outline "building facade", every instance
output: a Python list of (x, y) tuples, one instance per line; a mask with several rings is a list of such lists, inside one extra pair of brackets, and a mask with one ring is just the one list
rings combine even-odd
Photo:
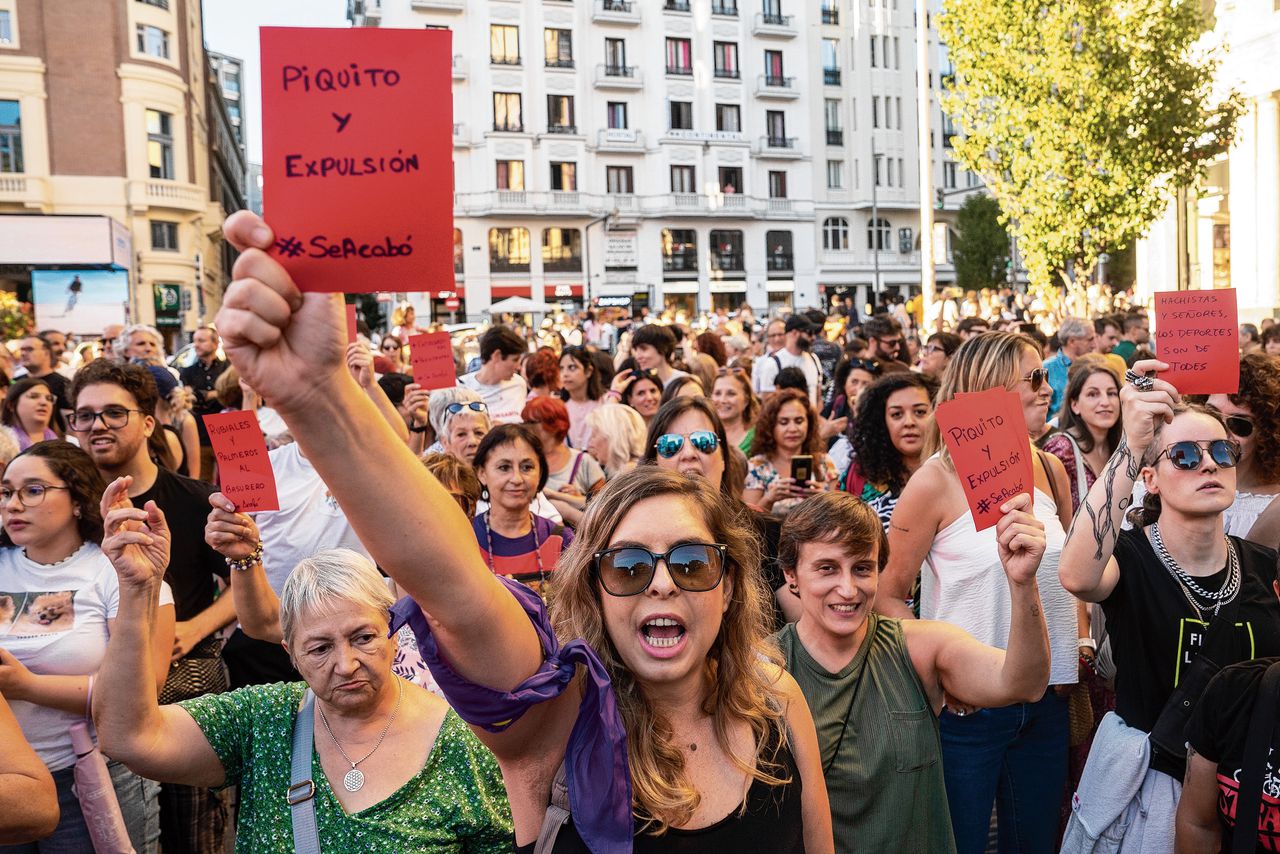
[(1179, 289), (1236, 288), (1241, 322), (1276, 316), (1280, 300), (1280, 69), (1273, 60), (1280, 48), (1280, 4), (1271, 0), (1217, 0), (1206, 44), (1226, 46), (1217, 76), (1220, 90), (1235, 89), (1246, 98), (1246, 111), (1238, 124), (1231, 149), (1210, 166), (1207, 179), (1180, 198), (1138, 244), (1136, 289), (1142, 298), (1156, 291)]
[[(828, 0), (822, 7), (797, 0), (591, 0), (524, 3), (507, 0), (349, 0), (348, 16), (356, 26), (448, 28), (453, 34), (455, 287), (430, 291), (432, 316), (454, 309), (477, 317), (490, 303), (511, 295), (581, 306), (595, 297), (628, 297), (634, 305), (685, 312), (750, 304), (757, 312), (822, 305), (836, 293), (854, 289), (861, 304), (873, 294), (877, 260), (883, 286), (919, 287), (914, 18), (909, 0)], [(938, 133), (936, 175), (948, 175), (944, 150)], [(872, 189), (878, 160), (880, 185)]]
[[(51, 226), (60, 215), (98, 215), (114, 220), (131, 239), (129, 319), (159, 324), (174, 342), (217, 309), (227, 277), (219, 248), (224, 206), (211, 189), (210, 137), (217, 135), (218, 121), (211, 114), (199, 0), (58, 0), (0, 0), (0, 95), (0, 231), (10, 215), (28, 215), (23, 228), (32, 229), (31, 215), (47, 215)], [(31, 269), (47, 264), (50, 259), (32, 256), (24, 261), (6, 258), (5, 286), (22, 291)]]

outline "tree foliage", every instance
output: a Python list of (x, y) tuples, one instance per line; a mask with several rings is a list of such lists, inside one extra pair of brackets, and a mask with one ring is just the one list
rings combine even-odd
[(0, 340), (11, 340), (29, 334), (33, 328), (32, 308), (29, 303), (20, 302), (14, 293), (0, 290)]
[(1004, 281), (1009, 251), (1009, 242), (1007, 230), (1000, 220), (1001, 212), (999, 203), (988, 194), (971, 194), (958, 211), (956, 226), (958, 236), (953, 253), (958, 286), (967, 290), (996, 286)]
[(1173, 190), (1201, 178), (1209, 160), (1225, 150), (1244, 102), (1235, 94), (1217, 97), (1212, 84), (1217, 59), (1196, 46), (1203, 24), (1197, 0), (948, 0), (938, 26), (955, 68), (954, 80), (942, 98), (944, 108), (959, 126), (954, 152), (967, 168), (981, 175), (1015, 230), (1032, 285), (1049, 286), (1055, 271), (1070, 271), (1081, 281), (1093, 270), (1099, 253), (1130, 244), (1164, 211)]

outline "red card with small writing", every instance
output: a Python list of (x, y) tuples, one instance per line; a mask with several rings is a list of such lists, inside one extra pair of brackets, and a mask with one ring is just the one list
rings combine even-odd
[(261, 28), (261, 48), (264, 202), (277, 240), (272, 250), (303, 291), (354, 292), (430, 290), (453, 282), (451, 34), (444, 29), (316, 28)]
[(427, 333), (410, 336), (409, 341), (411, 367), (415, 383), (425, 389), (432, 390), (456, 386), (456, 375), (450, 333), (443, 332)]
[(276, 485), (263, 434), (255, 413), (251, 411), (235, 411), (202, 416), (217, 459), (220, 490), (235, 506), (238, 512), (274, 511), (279, 509)]
[(1031, 461), (1029, 439), (1020, 399), (1016, 393), (998, 387), (981, 392), (965, 394), (939, 405), (935, 417), (965, 494), (977, 530), (981, 531), (997, 524), (1002, 515), (1000, 506), (1018, 494), (1034, 492), (1034, 472)]
[(357, 309), (356, 305), (348, 303), (344, 305), (345, 310), (348, 335), (348, 344), (358, 341), (358, 328)]
[(1168, 381), (1182, 394), (1235, 394), (1239, 387), (1239, 339), (1236, 291), (1232, 289), (1168, 291), (1154, 294), (1156, 355), (1171, 368), (1159, 374), (1160, 379)]

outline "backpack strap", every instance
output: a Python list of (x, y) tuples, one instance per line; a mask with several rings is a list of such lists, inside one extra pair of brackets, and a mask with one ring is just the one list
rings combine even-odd
[(564, 762), (558, 767), (552, 782), (550, 800), (534, 849), (534, 854), (551, 854), (559, 833), (571, 818)]
[(1243, 761), (1240, 776), (1231, 854), (1253, 854), (1257, 845), (1257, 833), (1266, 769), (1276, 720), (1277, 696), (1280, 685), (1280, 661), (1270, 665), (1265, 672), (1256, 696), (1244, 747)]

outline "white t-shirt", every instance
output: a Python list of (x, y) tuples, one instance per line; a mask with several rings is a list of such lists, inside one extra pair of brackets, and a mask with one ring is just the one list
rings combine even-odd
[[(21, 547), (0, 548), (0, 646), (15, 656), (27, 668), (37, 675), (91, 675), (99, 671), (109, 639), (108, 622), (116, 617), (119, 603), (119, 585), (115, 570), (98, 545), (86, 542), (77, 552), (59, 563), (44, 566), (28, 559)], [(52, 772), (74, 765), (75, 757), (68, 730), (72, 723), (86, 720), (84, 713), (73, 713), (18, 700), (9, 701), (24, 736)], [(172, 606), (174, 600), (168, 584), (162, 584), (159, 604)]]
[(279, 594), (288, 575), (301, 560), (325, 549), (347, 548), (369, 557), (368, 552), (351, 527), (344, 513), (313, 466), (302, 454), (298, 444), (292, 443), (268, 452), (275, 477), (280, 510), (254, 514), (263, 544), (263, 566), (272, 589)]
[(798, 368), (804, 373), (808, 386), (810, 402), (818, 408), (822, 385), (822, 373), (816, 356), (806, 350), (797, 355), (793, 355), (787, 349), (783, 348), (770, 355), (760, 358), (756, 364), (759, 369), (757, 376), (757, 394), (775, 391), (775, 380), (781, 369), (793, 367)]
[(546, 488), (553, 491), (563, 491), (563, 487), (570, 482), (570, 476), (573, 475), (572, 482), (584, 495), (588, 494), (590, 487), (605, 478), (605, 473), (597, 461), (589, 454), (584, 451), (571, 450), (569, 463), (560, 470), (549, 472)]
[(528, 387), (523, 377), (517, 373), (507, 380), (495, 385), (488, 385), (480, 383), (477, 378), (478, 371), (463, 375), (459, 380), (460, 384), (478, 393), (488, 407), (490, 419), (492, 424), (513, 423), (522, 423), (521, 413), (528, 397)]
[[(530, 510), (533, 514), (560, 524), (564, 523), (562, 515), (541, 490), (530, 505)], [(480, 499), (477, 503), (476, 515), (483, 514), (489, 507), (489, 502)]]

